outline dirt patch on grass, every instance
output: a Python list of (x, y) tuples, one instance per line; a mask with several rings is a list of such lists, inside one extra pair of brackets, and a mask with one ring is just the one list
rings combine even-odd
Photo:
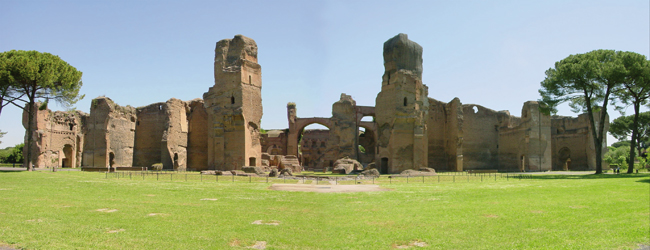
[(114, 230), (110, 230), (105, 233), (116, 233), (123, 232), (126, 230), (124, 229), (118, 229)]
[(266, 247), (266, 243), (267, 245), (266, 241), (255, 241), (257, 242), (253, 245), (246, 248), (257, 249), (265, 249)]
[(219, 199), (216, 198), (204, 198), (200, 200), (204, 201), (215, 201)]
[(8, 244), (3, 242), (0, 242), (0, 250), (16, 250), (21, 249), (16, 245)]
[(146, 216), (166, 216), (169, 214), (159, 213), (150, 213)]
[(102, 208), (100, 209), (95, 210), (95, 211), (109, 213), (117, 212), (119, 210), (115, 209)]
[(296, 184), (274, 184), (269, 187), (270, 190), (287, 191), (315, 192), (325, 193), (340, 192), (368, 192), (387, 191), (391, 189), (383, 188), (377, 185), (318, 185)]
[(415, 241), (412, 241), (407, 244), (393, 244), (392, 247), (398, 249), (405, 249), (413, 247), (425, 247), (429, 245), (425, 242), (417, 240), (413, 240)]
[(497, 215), (491, 214), (488, 214), (484, 215), (485, 217), (490, 218), (496, 218), (500, 217)]
[(256, 242), (251, 245), (247, 245), (251, 243), (249, 240), (242, 240), (238, 239), (234, 238), (236, 239), (231, 240), (228, 245), (232, 247), (243, 247), (251, 249), (266, 249), (267, 243), (266, 241), (254, 241)]
[(534, 210), (530, 211), (532, 213), (538, 213), (539, 214), (544, 213), (544, 211)]
[(280, 221), (273, 220), (269, 221), (259, 220), (257, 220), (253, 222), (250, 224), (261, 225), (272, 225), (276, 226), (280, 224)]

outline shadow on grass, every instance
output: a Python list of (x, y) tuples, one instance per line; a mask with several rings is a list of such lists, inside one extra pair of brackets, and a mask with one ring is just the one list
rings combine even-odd
[[(598, 179), (621, 178), (627, 179), (632, 178), (646, 178), (650, 177), (650, 173), (640, 173), (638, 174), (599, 174), (571, 175), (559, 175), (561, 174), (553, 175), (555, 174), (533, 175), (527, 176), (528, 179)], [(642, 182), (646, 182), (650, 183), (650, 179), (639, 180)]]

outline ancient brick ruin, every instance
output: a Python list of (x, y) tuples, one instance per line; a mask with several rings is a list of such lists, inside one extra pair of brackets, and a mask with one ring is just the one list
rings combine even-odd
[[(289, 168), (295, 173), (305, 168), (326, 169), (342, 158), (356, 159), (365, 166), (373, 162), (381, 173), (399, 173), (408, 169), (433, 168), (440, 171), (490, 170), (509, 171), (595, 170), (595, 151), (589, 123), (585, 114), (575, 118), (543, 115), (536, 101), (524, 102), (520, 118), (505, 111), (495, 111), (475, 104), (463, 104), (456, 98), (447, 103), (428, 97), (428, 88), (422, 81), (422, 47), (402, 33), (384, 42), (384, 73), (375, 106), (358, 106), (351, 96), (344, 94), (333, 104), (331, 117), (298, 118), (296, 103), (287, 104), (288, 129), (263, 131), (260, 126), (262, 116), (261, 87), (261, 67), (257, 62), (257, 44), (251, 39), (240, 35), (216, 42), (214, 71), (215, 83), (200, 99), (185, 101), (174, 99), (137, 108), (119, 106), (106, 96), (93, 99), (90, 113), (40, 110), (36, 112), (32, 164), (39, 168), (54, 167), (80, 167), (106, 169), (110, 167), (149, 167), (161, 162), (164, 169), (185, 170), (239, 170), (246, 166)], [(309, 124), (321, 124), (330, 130), (304, 130)], [(372, 121), (361, 121), (365, 117), (373, 117)], [(24, 126), (27, 121), (26, 113), (23, 118)]]

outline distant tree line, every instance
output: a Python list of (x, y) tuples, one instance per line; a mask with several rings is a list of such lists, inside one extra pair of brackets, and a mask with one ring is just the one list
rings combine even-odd
[(12, 147), (8, 147), (4, 149), (0, 149), (0, 163), (22, 163), (24, 161), (22, 150), (23, 152), (24, 144), (22, 143)]

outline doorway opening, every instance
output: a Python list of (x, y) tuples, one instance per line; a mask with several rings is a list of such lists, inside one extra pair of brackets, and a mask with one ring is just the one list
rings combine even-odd
[(388, 158), (384, 157), (385, 158), (381, 158), (380, 171), (381, 174), (388, 174)]

